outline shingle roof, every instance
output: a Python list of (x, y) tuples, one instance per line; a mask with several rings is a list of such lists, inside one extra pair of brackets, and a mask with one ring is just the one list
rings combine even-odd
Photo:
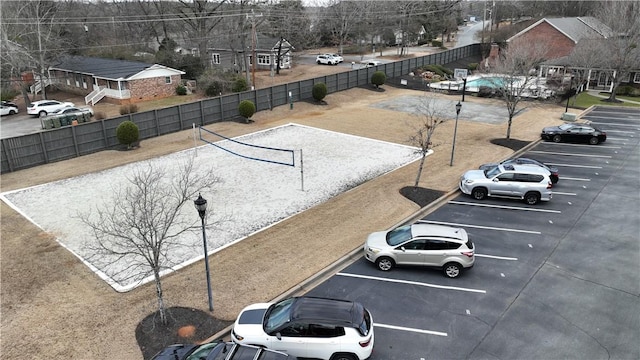
[(543, 22), (546, 22), (564, 34), (570, 39), (576, 43), (583, 39), (599, 39), (612, 37), (613, 33), (608, 27), (594, 17), (565, 17), (563, 18), (543, 18), (510, 38), (506, 41), (509, 41), (525, 33)]
[(97, 77), (111, 79), (126, 79), (154, 65), (152, 64), (134, 61), (111, 59), (76, 56), (72, 56), (64, 59), (57, 65), (50, 67), (53, 69), (70, 71), (87, 74)]

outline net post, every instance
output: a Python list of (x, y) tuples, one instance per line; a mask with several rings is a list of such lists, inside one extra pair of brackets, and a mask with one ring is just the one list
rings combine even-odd
[(301, 186), (301, 190), (304, 191), (304, 181), (303, 172), (304, 174), (303, 165), (303, 160), (302, 149), (300, 149), (300, 170)]
[(197, 156), (197, 147), (196, 130), (196, 124), (194, 123), (192, 123), (193, 134), (194, 146), (194, 152), (196, 158)]

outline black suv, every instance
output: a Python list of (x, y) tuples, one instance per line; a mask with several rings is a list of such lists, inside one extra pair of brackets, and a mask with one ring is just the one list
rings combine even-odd
[(297, 359), (282, 352), (270, 350), (259, 347), (247, 345), (241, 345), (230, 342), (212, 342), (203, 344), (180, 344), (172, 345), (164, 349), (154, 356), (151, 360), (295, 360)]

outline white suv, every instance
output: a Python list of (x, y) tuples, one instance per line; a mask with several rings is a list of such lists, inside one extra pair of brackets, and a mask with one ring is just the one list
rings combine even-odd
[(316, 58), (316, 63), (318, 64), (333, 65), (337, 65), (339, 62), (339, 60), (330, 55), (326, 54), (322, 54), (324, 55), (318, 55)]
[(470, 170), (463, 174), (460, 180), (459, 187), (462, 192), (480, 201), (488, 196), (516, 198), (524, 200), (528, 205), (533, 205), (541, 201), (549, 201), (552, 197), (551, 187), (552, 183), (549, 177), (549, 171), (541, 167), (508, 164), (496, 166), (485, 170)]
[(310, 358), (326, 360), (364, 360), (370, 357), (374, 344), (373, 320), (371, 314), (360, 303), (351, 301), (313, 297), (293, 297), (274, 303), (259, 303), (248, 306), (243, 309), (234, 324), (231, 334), (232, 340), (237, 343), (262, 347), (283, 352), (301, 358)]

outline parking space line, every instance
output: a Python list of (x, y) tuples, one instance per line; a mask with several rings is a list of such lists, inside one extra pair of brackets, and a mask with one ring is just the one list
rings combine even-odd
[[(591, 157), (600, 158), (612, 158), (612, 156), (602, 155), (592, 155), (586, 154), (566, 153), (557, 152), (541, 151), (536, 151), (532, 150), (528, 152), (534, 153), (545, 154), (559, 155), (566, 156)], [(614, 147), (617, 148), (621, 148), (619, 147)]]
[[(608, 130), (605, 132), (610, 133), (615, 133), (632, 134), (636, 134), (637, 132), (637, 131), (619, 130)], [(640, 130), (639, 128), (638, 130)]]
[(456, 287), (440, 285), (418, 282), (403, 280), (383, 278), (364, 275), (345, 273), (341, 272), (336, 274), (338, 276), (352, 277), (357, 278), (387, 282), (398, 283), (404, 284), (421, 286), (434, 288), (438, 288), (448, 290), (452, 290), (469, 292), (482, 293), (486, 293), (486, 290), (482, 290), (469, 288)]
[(564, 167), (583, 168), (597, 169), (601, 169), (604, 167), (600, 166), (596, 166), (582, 165), (569, 164), (553, 163), (547, 163), (545, 164), (550, 165)]
[(517, 261), (518, 259), (519, 258), (508, 257), (496, 256), (492, 255), (478, 254), (476, 252), (475, 256), (478, 257), (480, 257), (496, 259), (502, 260)]
[[(597, 145), (587, 145), (571, 143), (562, 143), (548, 142), (544, 142), (544, 144), (560, 146), (569, 147), (596, 148), (612, 148), (617, 149), (621, 148), (620, 146), (600, 145), (602, 144), (595, 146)], [(531, 152), (537, 152), (535, 151), (531, 150), (533, 151)]]
[(516, 229), (503, 228), (495, 227), (484, 226), (464, 224), (458, 223), (454, 223), (434, 221), (424, 220), (419, 220), (418, 223), (427, 223), (445, 225), (454, 226), (458, 226), (472, 228), (484, 229), (491, 230), (511, 232), (525, 233), (534, 234), (541, 234), (541, 232), (537, 231), (522, 230)]
[(374, 323), (374, 327), (379, 327), (391, 329), (395, 330), (399, 330), (413, 332), (421, 333), (426, 334), (442, 336), (448, 336), (448, 334), (444, 332), (440, 332), (428, 330), (418, 329), (414, 328), (402, 327), (391, 325), (386, 324)]
[(508, 206), (498, 205), (484, 204), (468, 202), (450, 201), (449, 200), (448, 204), (465, 205), (481, 207), (498, 208), (503, 209), (518, 210), (538, 212), (561, 213), (561, 211), (557, 210), (538, 209), (536, 208), (522, 207)]
[[(593, 121), (590, 123), (595, 124), (604, 124), (608, 126), (613, 126), (630, 127), (638, 127), (638, 124), (633, 124), (615, 123), (609, 123), (603, 122)], [(608, 129), (607, 132), (609, 131)]]
[(584, 181), (588, 182), (592, 180), (591, 179), (585, 178), (578, 178), (566, 177), (562, 177), (563, 182), (565, 180), (580, 181)]
[(559, 192), (555, 192), (554, 190), (553, 195), (561, 195), (574, 196), (578, 195), (575, 193)]

